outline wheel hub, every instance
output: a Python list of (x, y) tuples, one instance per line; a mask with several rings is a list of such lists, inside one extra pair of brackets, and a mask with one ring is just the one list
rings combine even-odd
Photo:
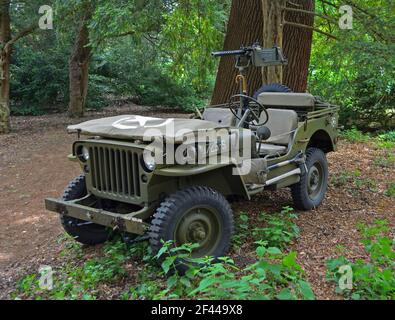
[(322, 168), (319, 163), (317, 163), (311, 167), (308, 173), (308, 178), (307, 183), (308, 181), (308, 193), (311, 198), (314, 198), (318, 196), (321, 190), (323, 182), (323, 172)]
[(186, 243), (198, 244), (197, 248), (193, 250), (192, 257), (199, 257), (211, 254), (217, 245), (220, 234), (220, 223), (216, 211), (211, 208), (198, 207), (192, 209), (184, 215), (184, 216), (179, 222), (175, 230), (174, 238), (176, 246), (179, 246)]
[(189, 228), (190, 232), (189, 237), (190, 235), (190, 239), (194, 241), (199, 243), (203, 241), (204, 241), (207, 236), (207, 232), (204, 226), (201, 222), (197, 222), (192, 224), (191, 224)]

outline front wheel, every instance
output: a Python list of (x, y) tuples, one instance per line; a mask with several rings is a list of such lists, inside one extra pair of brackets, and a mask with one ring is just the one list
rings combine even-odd
[[(83, 244), (90, 245), (94, 245), (103, 243), (110, 239), (110, 231), (106, 227), (88, 222), (83, 221), (72, 217), (65, 216), (61, 216), (61, 222), (63, 227), (65, 231), (77, 241)], [(66, 201), (70, 201), (80, 199), (87, 195), (86, 183), (84, 175), (80, 175), (70, 182), (63, 194), (62, 200)]]
[[(192, 187), (185, 190), (179, 191), (167, 198), (158, 208), (151, 223), (149, 234), (151, 247), (154, 253), (158, 253), (162, 246), (162, 241), (172, 241), (173, 245), (177, 247), (189, 243), (199, 245), (192, 251), (192, 258), (198, 258), (209, 256), (216, 258), (226, 255), (229, 249), (234, 229), (234, 222), (232, 210), (229, 204), (226, 200), (223, 195), (210, 188), (204, 187)], [(187, 269), (187, 261), (177, 261), (177, 269), (182, 272)]]
[(316, 148), (309, 148), (306, 153), (306, 167), (307, 171), (301, 176), (300, 182), (292, 186), (291, 189), (294, 204), (297, 209), (307, 211), (316, 208), (322, 204), (328, 187), (328, 165), (325, 153), (321, 150)]

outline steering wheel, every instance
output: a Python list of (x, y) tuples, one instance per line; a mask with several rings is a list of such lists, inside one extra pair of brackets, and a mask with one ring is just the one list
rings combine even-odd
[[(229, 108), (233, 115), (240, 121), (244, 120), (242, 124), (246, 123), (251, 126), (255, 126), (260, 127), (265, 125), (269, 120), (269, 115), (265, 107), (259, 102), (255, 99), (249, 96), (242, 94), (238, 94), (231, 97), (229, 103)], [(245, 108), (244, 112), (244, 116), (240, 117), (237, 113), (237, 111), (240, 107), (242, 99), (249, 102), (242, 108)], [(260, 119), (260, 115), (263, 111), (267, 117), (263, 123), (259, 123)], [(250, 102), (254, 102), (255, 106), (251, 106)], [(253, 111), (253, 108), (258, 108), (258, 110)], [(249, 114), (245, 117), (246, 112)], [(258, 111), (258, 115), (257, 115), (255, 111)], [(239, 99), (236, 101), (237, 97)]]

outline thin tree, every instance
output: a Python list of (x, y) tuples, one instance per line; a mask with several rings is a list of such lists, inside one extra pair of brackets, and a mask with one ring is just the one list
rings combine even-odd
[(11, 129), (10, 124), (10, 69), (12, 50), (15, 43), (22, 38), (32, 33), (36, 29), (38, 28), (38, 20), (26, 28), (21, 30), (14, 35), (11, 32), (10, 0), (1, 0), (0, 3), (0, 134), (4, 134), (9, 133)]
[(69, 61), (69, 78), (70, 98), (68, 112), (70, 117), (82, 117), (84, 114), (88, 91), (89, 71), (89, 67), (92, 55), (92, 50), (89, 38), (89, 24), (92, 17), (93, 7), (90, 3), (87, 3), (84, 14), (78, 27), (75, 43)]

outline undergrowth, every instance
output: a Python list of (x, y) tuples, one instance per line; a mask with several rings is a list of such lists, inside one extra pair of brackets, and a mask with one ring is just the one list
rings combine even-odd
[[(387, 221), (379, 220), (372, 226), (367, 226), (364, 224), (357, 225), (362, 236), (361, 243), (364, 245), (368, 260), (359, 259), (353, 262), (342, 256), (332, 259), (327, 262), (328, 271), (327, 276), (328, 280), (337, 283), (337, 287), (336, 292), (343, 295), (347, 299), (362, 300), (391, 300), (395, 299), (395, 239), (390, 236), (390, 229)], [(351, 271), (348, 286), (341, 286), (342, 278), (346, 275), (339, 270), (343, 266), (349, 267)]]

